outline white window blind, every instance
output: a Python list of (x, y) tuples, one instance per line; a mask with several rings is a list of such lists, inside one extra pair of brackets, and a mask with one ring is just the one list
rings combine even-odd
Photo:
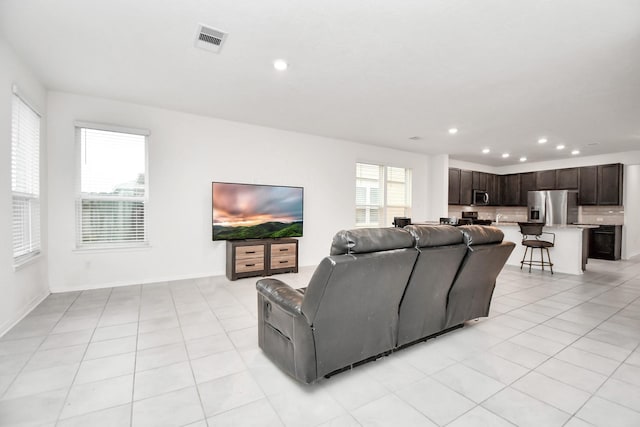
[(80, 196), (77, 203), (77, 247), (82, 248), (136, 246), (147, 245), (146, 228), (147, 178), (147, 135), (81, 127), (77, 127), (80, 143)]
[(12, 101), (12, 130), (11, 139), (12, 143), (11, 170), (12, 196), (12, 233), (14, 265), (18, 265), (39, 254), (41, 249), (40, 234), (40, 193), (39, 178), (40, 116), (21, 99), (18, 95), (14, 93)]
[(395, 216), (409, 217), (411, 213), (411, 170), (402, 168), (380, 165), (356, 163), (356, 227), (367, 227), (390, 226)]

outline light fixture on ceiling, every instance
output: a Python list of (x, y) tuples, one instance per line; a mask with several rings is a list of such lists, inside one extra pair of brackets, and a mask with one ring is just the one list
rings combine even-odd
[(276, 59), (273, 63), (274, 68), (279, 71), (283, 71), (287, 69), (288, 67), (288, 63), (283, 59)]
[(565, 145), (559, 144), (561, 145), (557, 145), (556, 148), (558, 150), (563, 150), (565, 147)]
[(458, 129), (456, 128), (451, 128), (448, 130), (449, 134), (455, 135), (454, 134), (458, 133)]
[(580, 154), (580, 151), (576, 149), (577, 150), (572, 150), (571, 154), (573, 155), (577, 155)]
[(538, 138), (538, 143), (540, 144), (544, 144), (548, 141), (547, 138), (540, 138), (539, 140)]
[(508, 153), (503, 153), (502, 156), (502, 158), (507, 158), (511, 155)]
[(483, 154), (487, 154), (490, 153), (490, 149), (488, 148), (484, 148), (482, 151)]
[(522, 162), (523, 162), (527, 161), (527, 157), (523, 157), (525, 156), (521, 157), (520, 157), (519, 161)]

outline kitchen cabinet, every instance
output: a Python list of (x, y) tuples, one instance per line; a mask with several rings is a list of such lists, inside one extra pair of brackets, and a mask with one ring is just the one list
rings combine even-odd
[(454, 168), (449, 168), (448, 198), (448, 205), (460, 205), (460, 169)]
[(547, 170), (541, 171), (536, 172), (536, 190), (552, 190), (556, 189), (556, 170)]
[(487, 191), (489, 195), (489, 206), (500, 206), (501, 204), (500, 178), (498, 175), (492, 174), (487, 174)]
[(599, 165), (597, 172), (597, 205), (622, 205), (623, 164), (610, 164), (608, 165)]
[(598, 168), (598, 166), (579, 167), (579, 181), (578, 204), (581, 205), (596, 205), (597, 203)]
[(507, 175), (500, 175), (501, 183), (501, 195), (502, 193), (501, 201), (502, 205), (509, 206), (516, 206), (520, 204), (520, 174), (511, 174)]
[(526, 173), (520, 173), (520, 197), (519, 206), (527, 206), (528, 202), (528, 191), (532, 191), (536, 190), (536, 172), (530, 172)]
[(563, 169), (556, 170), (556, 189), (563, 190), (561, 189), (573, 190), (577, 190), (579, 187), (579, 168), (567, 168)]
[(487, 191), (487, 173), (474, 171), (472, 173), (472, 189), (475, 190)]
[(589, 241), (589, 258), (593, 258), (609, 260), (619, 260), (621, 257), (621, 247), (622, 225), (603, 225), (598, 228), (591, 229)]
[(618, 206), (622, 204), (623, 178), (623, 164), (609, 164), (574, 168), (569, 168), (503, 175), (497, 175), (483, 172), (449, 168), (449, 193), (448, 204), (453, 205), (471, 205), (473, 201), (473, 190), (486, 191), (489, 195), (489, 206), (527, 206), (528, 191), (535, 190), (578, 190), (578, 205), (611, 205)]
[(460, 205), (471, 205), (472, 203), (473, 190), (472, 186), (473, 182), (473, 172), (468, 170), (461, 170), (460, 173)]

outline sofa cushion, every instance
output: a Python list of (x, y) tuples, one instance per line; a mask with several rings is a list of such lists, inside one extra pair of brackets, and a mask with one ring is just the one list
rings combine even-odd
[(498, 243), (503, 242), (504, 234), (501, 230), (495, 227), (475, 225), (470, 225), (466, 226), (460, 226), (459, 228), (463, 235), (464, 242), (469, 246)]
[(414, 247), (414, 239), (408, 231), (398, 228), (362, 228), (364, 229), (344, 230), (340, 231), (334, 236), (330, 252), (330, 255), (357, 254), (374, 252)]
[(449, 225), (410, 225), (405, 227), (405, 230), (409, 231), (413, 236), (416, 242), (416, 246), (420, 248), (452, 245), (463, 243), (463, 236), (461, 232), (454, 227)]

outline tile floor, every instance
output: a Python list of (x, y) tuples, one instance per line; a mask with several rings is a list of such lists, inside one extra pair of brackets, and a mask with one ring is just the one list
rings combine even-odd
[[(498, 279), (490, 318), (472, 322), (466, 327), (309, 386), (296, 383), (271, 364), (257, 347), (255, 278), (231, 282), (219, 277), (51, 295), (0, 340), (0, 425), (89, 426), (212, 426), (216, 425), (303, 426), (357, 426), (361, 425), (430, 426), (640, 426), (640, 258), (622, 262), (590, 261), (586, 275), (576, 276), (535, 272), (530, 274), (507, 266)], [(304, 286), (314, 269), (306, 267), (300, 274), (278, 276), (294, 286)]]

